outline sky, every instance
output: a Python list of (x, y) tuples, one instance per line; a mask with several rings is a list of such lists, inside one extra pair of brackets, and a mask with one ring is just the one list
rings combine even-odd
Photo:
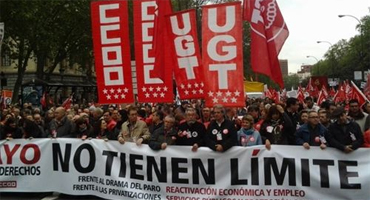
[(306, 56), (314, 56), (319, 60), (323, 59), (324, 55), (330, 47), (330, 44), (326, 43), (317, 43), (317, 41), (327, 41), (334, 45), (339, 41), (343, 39), (347, 40), (361, 33), (356, 28), (358, 21), (351, 17), (347, 17), (339, 18), (338, 15), (352, 15), (357, 18), (360, 19), (367, 15), (370, 15), (370, 0), (277, 0), (278, 4), (289, 30), (289, 35), (279, 55), (279, 59), (288, 59), (288, 69), (289, 73), (297, 73), (303, 63), (310, 65), (317, 63), (316, 59)]

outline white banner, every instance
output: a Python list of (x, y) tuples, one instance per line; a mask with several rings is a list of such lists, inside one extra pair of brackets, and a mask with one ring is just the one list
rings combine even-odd
[(218, 153), (206, 148), (201, 148), (195, 153), (191, 151), (191, 147), (177, 146), (169, 146), (166, 150), (152, 151), (146, 144), (139, 147), (132, 143), (120, 144), (116, 141), (105, 141), (96, 139), (82, 141), (78, 139), (40, 139), (28, 140), (18, 139), (9, 141), (0, 141), (0, 192), (46, 192), (53, 191), (75, 195), (94, 195), (105, 198), (114, 199), (155, 199), (184, 200), (188, 199), (205, 200), (215, 199), (254, 200), (270, 199), (279, 200), (312, 200), (323, 199), (327, 200), (354, 199), (368, 199), (370, 186), (370, 149), (359, 149), (350, 154), (345, 154), (335, 149), (330, 149), (323, 150), (313, 147), (308, 151), (299, 146), (275, 146), (269, 151), (262, 146), (258, 146), (250, 148), (235, 147), (224, 153)]

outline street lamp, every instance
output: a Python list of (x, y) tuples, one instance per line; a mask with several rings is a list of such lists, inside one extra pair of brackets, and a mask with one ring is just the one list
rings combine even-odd
[[(348, 17), (350, 17), (356, 20), (357, 22), (358, 20), (360, 31), (360, 37), (361, 47), (360, 56), (361, 62), (364, 56), (363, 38), (362, 22), (356, 17), (352, 15), (338, 15), (339, 18)], [(364, 63), (362, 66), (362, 80), (366, 80), (364, 78)]]
[[(314, 56), (309, 55), (305, 57), (310, 58), (314, 58), (317, 62), (318, 64), (319, 60)], [(318, 65), (318, 73), (320, 76), (320, 69)]]
[[(326, 43), (330, 45), (329, 49), (331, 49), (333, 45), (331, 45), (333, 44), (328, 41), (317, 41), (318, 44), (322, 43)], [(333, 77), (334, 79), (334, 66), (331, 66), (332, 70)], [(329, 56), (331, 57), (330, 54)]]
[(317, 43), (328, 43), (330, 46), (331, 48), (333, 46), (332, 43), (331, 43), (327, 41), (317, 41)]

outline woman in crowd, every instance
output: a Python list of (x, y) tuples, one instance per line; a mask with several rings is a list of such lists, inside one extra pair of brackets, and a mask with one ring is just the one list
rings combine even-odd
[(259, 132), (253, 128), (254, 119), (253, 118), (251, 115), (244, 115), (241, 122), (241, 128), (237, 133), (238, 141), (238, 145), (243, 146), (249, 146), (260, 145), (262, 144), (262, 140)]
[(93, 138), (108, 140), (117, 140), (117, 136), (114, 136), (113, 132), (111, 132), (107, 129), (107, 125), (106, 121), (102, 118), (100, 119), (99, 119), (98, 123), (100, 126), (94, 130)]
[(262, 142), (266, 145), (266, 148), (270, 149), (270, 144), (280, 144), (287, 145), (288, 143), (288, 138), (293, 137), (294, 137), (294, 133), (295, 131), (291, 121), (289, 117), (284, 111), (283, 107), (280, 105), (274, 105), (269, 108), (269, 110), (266, 118), (264, 121), (261, 126), (260, 133), (262, 138)]
[(94, 131), (92, 127), (88, 122), (88, 121), (89, 120), (84, 117), (80, 117), (75, 120), (76, 127), (75, 125), (75, 132), (76, 133), (72, 134), (78, 138), (85, 139), (91, 137), (93, 137)]

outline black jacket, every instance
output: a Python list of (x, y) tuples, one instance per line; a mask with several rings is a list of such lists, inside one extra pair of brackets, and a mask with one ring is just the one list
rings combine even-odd
[[(237, 131), (233, 122), (229, 120), (225, 119), (222, 123), (220, 127), (215, 120), (212, 120), (209, 125), (206, 132), (205, 140), (205, 144), (210, 148), (213, 150), (216, 150), (216, 145), (218, 144), (222, 145), (224, 151), (226, 151), (232, 147), (237, 145)], [(221, 136), (221, 138), (218, 138), (217, 134)]]
[(164, 125), (162, 125), (162, 126), (154, 131), (154, 133), (152, 133), (149, 142), (149, 147), (154, 150), (160, 150), (161, 148), (162, 143), (167, 143), (167, 145), (171, 145), (175, 144), (175, 140), (172, 139), (172, 137), (176, 137), (177, 133), (177, 131), (173, 128), (169, 131), (165, 131), (164, 129)]
[(331, 147), (334, 147), (340, 150), (344, 151), (346, 145), (352, 145), (352, 149), (354, 150), (362, 146), (364, 141), (360, 126), (355, 122), (351, 121), (347, 121), (347, 123), (345, 124), (339, 124), (338, 122), (332, 123), (329, 127), (329, 132), (326, 137), (328, 142)]
[(196, 143), (199, 145), (197, 146), (204, 146), (204, 138), (206, 131), (204, 124), (197, 121), (195, 121), (195, 123), (190, 125), (186, 122), (181, 123), (178, 128), (179, 130), (179, 132), (184, 133), (179, 136), (177, 134), (176, 145), (182, 145), (191, 146)]

